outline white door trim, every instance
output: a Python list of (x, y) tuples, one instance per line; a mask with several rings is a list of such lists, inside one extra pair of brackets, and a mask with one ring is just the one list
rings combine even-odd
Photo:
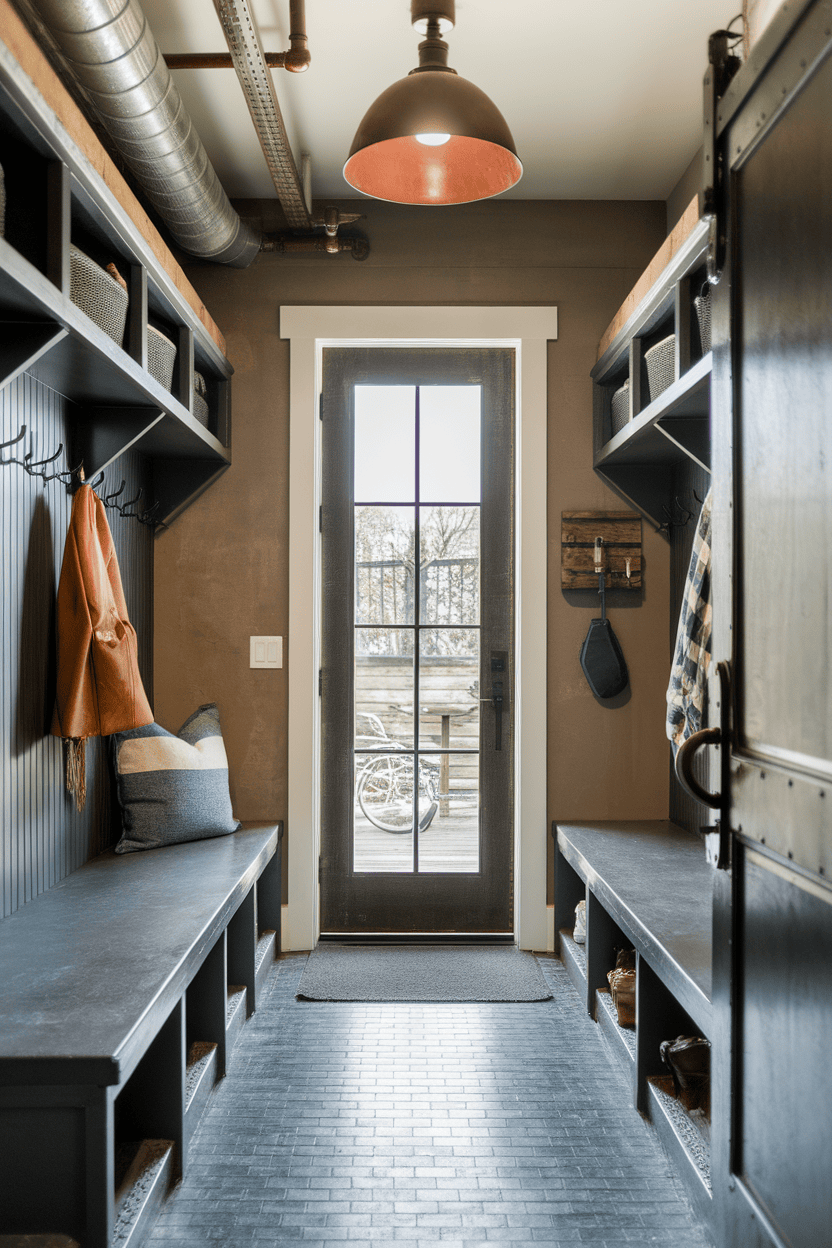
[(318, 895), (320, 720), (318, 677), (320, 662), (320, 545), (318, 523), (320, 501), (320, 423), (318, 419), (321, 350), (325, 346), (444, 346), (463, 345), (516, 347), (518, 355), (517, 450), (517, 527), (515, 757), (515, 939), (522, 948), (543, 950), (549, 945), (546, 899), (546, 655), (547, 477), (547, 341), (557, 339), (556, 307), (390, 307), (286, 306), (280, 308), (280, 334), (290, 340), (289, 631), (288, 635), (289, 737), (287, 834), (289, 846), (288, 906), (284, 908), (283, 950), (313, 949), (319, 933)]

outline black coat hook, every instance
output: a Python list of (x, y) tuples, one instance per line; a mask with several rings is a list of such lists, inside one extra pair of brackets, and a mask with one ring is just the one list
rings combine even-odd
[(33, 451), (28, 452), (24, 455), (23, 466), (26, 472), (31, 476), (40, 478), (45, 481), (55, 479), (59, 474), (48, 475), (43, 472), (36, 471), (36, 469), (43, 467), (55, 461), (63, 453), (63, 442), (58, 447), (57, 451), (51, 456), (40, 461), (32, 461)]
[[(21, 428), (17, 436), (5, 442), (0, 443), (0, 451), (17, 444), (24, 438), (28, 427), (24, 423)], [(7, 464), (20, 464), (23, 462), (13, 459), (0, 459), (0, 463)]]
[[(126, 487), (126, 480), (122, 478), (120, 487), (115, 491), (109, 494), (106, 494), (103, 499), (104, 505), (110, 507), (115, 505), (114, 500), (120, 496)], [(117, 506), (116, 510), (121, 510)]]

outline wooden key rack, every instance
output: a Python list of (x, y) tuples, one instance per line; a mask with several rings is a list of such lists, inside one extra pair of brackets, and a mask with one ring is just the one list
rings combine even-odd
[(563, 589), (598, 589), (598, 576), (601, 569), (596, 566), (596, 541), (600, 539), (599, 551), (608, 589), (642, 590), (642, 544), (641, 517), (636, 513), (628, 511), (563, 511), (562, 516), (562, 566), (561, 583)]

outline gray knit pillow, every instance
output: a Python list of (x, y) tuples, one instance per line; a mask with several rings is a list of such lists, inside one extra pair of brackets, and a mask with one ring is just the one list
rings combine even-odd
[(207, 703), (192, 714), (175, 736), (155, 723), (113, 735), (113, 745), (117, 792), (123, 819), (123, 834), (115, 849), (118, 854), (229, 834), (239, 827), (232, 813), (228, 781), (228, 769), (217, 706)]

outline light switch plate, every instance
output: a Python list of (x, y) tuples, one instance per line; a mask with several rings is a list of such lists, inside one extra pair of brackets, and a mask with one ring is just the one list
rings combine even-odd
[(267, 668), (274, 669), (283, 667), (283, 657), (282, 636), (251, 636), (250, 641), (250, 668), (256, 668), (260, 669)]

